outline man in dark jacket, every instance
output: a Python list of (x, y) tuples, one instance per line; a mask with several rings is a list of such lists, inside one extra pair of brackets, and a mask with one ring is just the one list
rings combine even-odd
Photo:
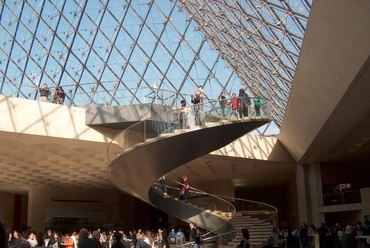
[(86, 228), (82, 228), (79, 233), (79, 237), (78, 248), (99, 248), (98, 244), (94, 240), (89, 238), (88, 235), (88, 230)]
[(189, 247), (191, 247), (198, 248), (201, 243), (201, 237), (200, 232), (195, 223), (194, 222), (190, 222), (189, 225), (190, 228), (189, 241), (195, 243)]
[(111, 248), (125, 248), (123, 243), (121, 242), (122, 238), (122, 234), (118, 232), (114, 232), (113, 235), (113, 242), (114, 242)]

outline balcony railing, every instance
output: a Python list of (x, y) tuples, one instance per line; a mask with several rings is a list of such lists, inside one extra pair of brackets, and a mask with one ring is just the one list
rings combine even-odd
[[(138, 144), (143, 143), (151, 139), (158, 138), (162, 136), (188, 131), (193, 129), (202, 128), (234, 121), (252, 121), (255, 119), (270, 120), (269, 102), (261, 101), (264, 104), (261, 112), (261, 116), (256, 116), (255, 111), (251, 110), (249, 111), (250, 115), (239, 120), (238, 116), (232, 118), (224, 113), (225, 109), (222, 104), (220, 106), (220, 101), (211, 101), (205, 103), (197, 104), (174, 109), (160, 114), (135, 124), (122, 131), (112, 141), (108, 147), (107, 152), (108, 161), (110, 161), (123, 152), (133, 147)], [(113, 146), (112, 144), (117, 144), (120, 148), (117, 149), (117, 146)]]
[(324, 194), (323, 198), (324, 200), (324, 206), (333, 205), (347, 204), (356, 203), (361, 203), (361, 194), (360, 190), (350, 190), (348, 191), (332, 193), (328, 193)]

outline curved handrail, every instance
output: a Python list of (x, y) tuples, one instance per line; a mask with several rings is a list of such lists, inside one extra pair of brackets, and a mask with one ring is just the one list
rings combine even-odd
[[(275, 226), (277, 223), (276, 217), (277, 217), (278, 212), (277, 208), (269, 204), (264, 203), (251, 200), (248, 200), (240, 198), (234, 198), (226, 196), (220, 195), (215, 195), (217, 196), (226, 199), (230, 199), (234, 201), (234, 202), (238, 201), (257, 204), (257, 205), (261, 205), (267, 207), (271, 209), (270, 211), (272, 211), (272, 215), (271, 215), (265, 219), (263, 219), (255, 223), (248, 226), (249, 227), (257, 226), (263, 223), (269, 222), (270, 221), (274, 223)], [(224, 236), (237, 233), (241, 231), (241, 230), (246, 227), (240, 227), (225, 233), (215, 235), (209, 238), (215, 238)], [(273, 230), (269, 230), (270, 233)]]
[[(188, 130), (196, 129), (204, 126), (204, 124), (217, 123), (231, 121), (241, 121), (237, 118), (232, 118), (227, 116), (225, 112), (228, 108), (223, 105), (221, 101), (217, 100), (183, 107), (185, 108), (177, 108), (161, 113), (137, 123), (127, 128), (115, 136), (109, 144), (107, 148), (107, 158), (109, 163), (111, 161), (116, 157), (123, 152), (128, 150), (133, 147), (150, 139), (158, 138), (162, 135), (174, 133), (177, 130), (184, 132)], [(263, 116), (257, 116), (262, 120), (269, 120), (270, 118), (269, 104), (267, 101), (262, 111)], [(244, 118), (242, 121), (250, 121), (250, 118)], [(257, 118), (252, 112), (251, 118)], [(117, 144), (120, 148), (119, 150), (118, 148), (112, 144)], [(182, 109), (184, 114), (179, 114)]]
[[(203, 237), (211, 234), (220, 229), (231, 222), (235, 216), (236, 214), (236, 208), (229, 202), (223, 198), (218, 195), (212, 194), (190, 186), (189, 185), (189, 189), (191, 189), (193, 193), (209, 196), (210, 196), (223, 202), (227, 204), (232, 210), (232, 215), (229, 221), (226, 222), (222, 225), (212, 230), (208, 230), (208, 232), (204, 234), (203, 233)], [(180, 185), (182, 183), (175, 180), (171, 180), (176, 183)]]
[[(262, 125), (270, 120), (268, 115), (269, 111), (264, 112), (266, 116), (260, 117), (260, 121), (253, 121), (249, 118), (241, 120), (235, 119), (231, 119), (223, 115), (222, 108), (219, 101), (211, 101), (182, 108), (170, 110), (157, 115), (137, 123), (122, 131), (112, 140), (107, 149), (107, 156), (110, 163), (108, 167), (108, 178), (118, 187), (123, 188), (128, 191), (132, 190), (132, 181), (134, 177), (131, 177), (124, 181), (119, 176), (119, 172), (122, 164), (129, 166), (132, 173), (139, 176), (141, 166), (147, 165), (150, 171), (145, 174), (146, 179), (144, 188), (149, 190), (148, 194), (144, 193), (145, 190), (133, 194), (147, 202), (157, 201), (153, 197), (156, 193), (151, 190), (150, 181), (154, 180), (162, 174), (167, 172), (165, 168), (169, 170), (186, 162), (188, 157), (182, 152), (180, 158), (178, 153), (172, 154), (172, 162), (168, 163), (168, 158), (165, 152), (171, 150), (170, 144), (173, 144), (185, 137), (189, 137), (193, 138), (197, 135), (211, 135), (217, 133), (218, 130), (223, 130), (227, 134), (225, 138), (221, 140), (214, 136), (209, 137), (213, 140), (212, 144), (205, 147), (189, 147), (189, 143), (183, 143), (182, 145), (186, 150), (190, 159), (204, 155), (239, 137), (242, 133)], [(222, 232), (230, 230), (229, 225), (220, 231), (221, 225), (212, 231)], [(214, 226), (224, 221), (213, 216)], [(159, 144), (167, 149), (158, 150)], [(186, 133), (186, 136), (173, 135)], [(188, 134), (188, 130), (197, 130)], [(180, 114), (182, 109), (185, 113), (185, 115)], [(208, 193), (203, 197), (211, 197)], [(202, 216), (198, 208), (197, 212)], [(207, 128), (212, 126), (216, 126), (213, 128)], [(165, 156), (167, 160), (162, 160)], [(160, 167), (164, 163), (167, 165)], [(183, 205), (179, 202), (178, 206)]]
[[(268, 215), (267, 217), (260, 220), (248, 226), (249, 227), (258, 226), (263, 223), (269, 222), (277, 223), (277, 220), (273, 220), (275, 219), (278, 213), (278, 209), (273, 206), (269, 204), (264, 203), (251, 200), (241, 199), (243, 198), (237, 198), (221, 195), (209, 193), (193, 187), (189, 187), (190, 193), (195, 194), (193, 193), (211, 197), (227, 203), (230, 208), (232, 209), (232, 213), (229, 220), (222, 225), (212, 230), (207, 230), (207, 233), (203, 234), (203, 240), (208, 241), (216, 239), (216, 238), (234, 235), (247, 226), (238, 227), (231, 226), (236, 227), (229, 231), (217, 234), (214, 232), (220, 229), (224, 226), (231, 223), (235, 218), (237, 211), (237, 207), (239, 208), (239, 212), (250, 211), (250, 209), (243, 209), (246, 205), (255, 210), (260, 206), (259, 210), (264, 212), (263, 215)], [(175, 192), (180, 191), (178, 187), (167, 186), (167, 188)], [(169, 181), (171, 181), (177, 185), (180, 185), (181, 183), (173, 179)], [(250, 207), (251, 204), (257, 207)], [(267, 232), (272, 232), (269, 228)], [(256, 214), (261, 215), (261, 212)], [(190, 201), (191, 197), (187, 199)], [(198, 205), (192, 202), (193, 204)]]

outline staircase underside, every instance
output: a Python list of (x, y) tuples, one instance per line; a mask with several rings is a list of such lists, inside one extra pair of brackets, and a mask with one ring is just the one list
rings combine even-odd
[[(171, 134), (153, 139), (149, 141), (142, 143), (118, 155), (108, 166), (108, 178), (115, 186), (133, 196), (164, 211), (177, 218), (184, 220), (196, 222), (199, 226), (208, 230), (212, 230), (226, 223), (226, 220), (211, 216), (202, 210), (174, 199), (166, 199), (157, 195), (158, 193), (152, 187), (159, 177), (186, 163), (227, 145), (238, 138), (267, 123), (268, 121), (263, 119), (250, 122), (230, 122), (210, 127), (206, 127), (175, 134)], [(230, 223), (218, 231), (220, 232), (226, 230), (230, 230)]]

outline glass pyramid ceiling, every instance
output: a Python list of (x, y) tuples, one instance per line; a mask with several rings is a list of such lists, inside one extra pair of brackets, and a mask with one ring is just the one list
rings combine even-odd
[(217, 99), (223, 90), (230, 94), (244, 87), (251, 97), (256, 90), (271, 103), (273, 120), (279, 127), (282, 122), (302, 43), (312, 0), (281, 1), (277, 0), (263, 1), (259, 0), (215, 0), (211, 1), (195, 0), (103, 0), (99, 1), (77, 0), (3, 0), (0, 4), (0, 94), (38, 100), (38, 88), (45, 82), (53, 90), (59, 85), (63, 87), (67, 94), (65, 104), (76, 106), (95, 105), (120, 105), (142, 103), (155, 101), (174, 106), (182, 99), (190, 100), (190, 95), (201, 84), (208, 99)]

